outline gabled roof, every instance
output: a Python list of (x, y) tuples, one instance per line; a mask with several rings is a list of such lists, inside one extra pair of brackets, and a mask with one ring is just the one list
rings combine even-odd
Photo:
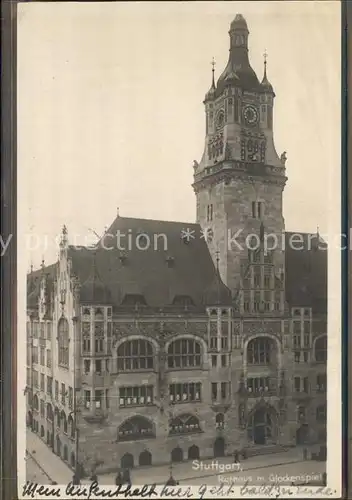
[[(205, 240), (200, 238), (201, 230), (198, 224), (118, 217), (113, 223), (97, 246), (96, 255), (96, 269), (101, 280), (110, 290), (112, 304), (117, 306), (121, 305), (125, 296), (130, 294), (143, 296), (147, 305), (151, 307), (165, 307), (171, 305), (175, 297), (180, 295), (189, 296), (197, 307), (203, 307), (203, 292), (213, 282), (215, 275), (215, 268)], [(68, 255), (72, 260), (72, 269), (82, 283), (86, 281), (91, 272), (93, 261), (93, 251), (86, 248), (78, 249), (70, 246)], [(183, 231), (189, 231), (189, 238), (183, 238)], [(172, 265), (168, 265), (171, 257), (173, 258)], [(117, 237), (117, 233), (121, 235), (119, 243)], [(146, 234), (145, 240), (140, 234)], [(138, 249), (138, 244), (145, 250)]]

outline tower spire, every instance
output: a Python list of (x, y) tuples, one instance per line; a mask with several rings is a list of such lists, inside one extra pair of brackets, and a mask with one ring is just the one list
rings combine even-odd
[(264, 75), (263, 80), (266, 80), (267, 78), (267, 57), (268, 55), (266, 49), (265, 50), (263, 55), (264, 59)]
[(213, 56), (211, 64), (212, 66), (212, 84), (211, 88), (214, 88), (215, 90), (215, 67), (216, 63), (214, 58)]
[(264, 61), (264, 73), (261, 85), (264, 89), (266, 91), (270, 93), (274, 94), (273, 88), (267, 77), (267, 62), (268, 54), (266, 48), (263, 55)]

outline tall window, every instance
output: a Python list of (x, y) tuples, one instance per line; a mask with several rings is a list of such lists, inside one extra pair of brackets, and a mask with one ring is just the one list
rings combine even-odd
[(41, 391), (45, 391), (45, 377), (43, 373), (41, 373), (40, 376), (40, 389)]
[(38, 375), (38, 371), (34, 370), (33, 371), (33, 383), (34, 387), (39, 389), (39, 382)]
[(104, 395), (103, 390), (95, 390), (94, 401), (95, 399), (95, 408), (97, 409), (101, 409), (102, 407), (103, 393)]
[(69, 409), (72, 409), (73, 407), (73, 391), (72, 387), (69, 387), (68, 399), (68, 403)]
[(142, 339), (132, 340), (124, 342), (118, 347), (117, 354), (117, 365), (119, 371), (150, 370), (153, 369), (154, 364), (153, 353), (153, 348), (151, 343)]
[(89, 390), (85, 390), (84, 393), (84, 405), (86, 409), (89, 409), (91, 405), (91, 391)]
[(169, 432), (172, 436), (172, 434), (186, 434), (193, 433), (201, 431), (199, 420), (194, 416), (189, 414), (185, 414), (172, 419), (169, 425)]
[(129, 419), (122, 424), (119, 428), (118, 433), (118, 437), (119, 441), (134, 441), (140, 439), (155, 438), (155, 433), (152, 422), (150, 422), (147, 418), (140, 416), (136, 416)]
[(196, 402), (201, 400), (201, 383), (196, 383), (190, 382), (192, 383), (176, 384), (170, 384), (169, 389), (170, 398), (171, 402), (175, 403)]
[(210, 347), (208, 347), (212, 350), (217, 350), (218, 337), (217, 332), (217, 322), (211, 321), (210, 326)]
[(82, 352), (85, 353), (90, 353), (91, 349), (91, 340), (90, 323), (86, 322), (82, 322)]
[(55, 400), (58, 401), (59, 395), (59, 386), (58, 381), (55, 380)]
[(51, 355), (51, 350), (47, 349), (46, 354), (47, 354), (46, 365), (49, 368), (51, 368), (52, 364)]
[(248, 343), (247, 352), (247, 358), (248, 364), (270, 364), (272, 360), (272, 356), (275, 351), (275, 347), (273, 342), (270, 338), (260, 337), (252, 340)]
[(52, 396), (52, 385), (53, 381), (52, 377), (48, 376), (47, 377), (47, 394), (51, 396)]
[(95, 323), (94, 339), (95, 341), (95, 351), (96, 353), (100, 353), (104, 352), (104, 323), (100, 321)]
[(325, 392), (326, 390), (327, 384), (327, 380), (326, 373), (322, 374), (317, 375), (317, 386), (316, 388), (318, 392)]
[(120, 406), (124, 407), (129, 406), (143, 406), (153, 404), (153, 386), (149, 385), (147, 386), (123, 387), (119, 388), (119, 402)]
[(41, 366), (45, 366), (45, 351), (44, 347), (40, 347), (40, 364)]
[(216, 401), (217, 399), (218, 393), (217, 389), (218, 385), (216, 382), (212, 382), (211, 385), (211, 397), (213, 401)]
[(316, 420), (319, 422), (325, 422), (326, 420), (326, 405), (321, 405), (317, 407), (316, 412)]
[(319, 362), (323, 363), (327, 361), (327, 337), (326, 335), (317, 339), (315, 343), (315, 359), (318, 363)]
[(182, 339), (173, 341), (168, 348), (168, 364), (169, 368), (192, 368), (201, 367), (201, 347), (199, 343), (192, 339)]
[(213, 205), (211, 204), (207, 206), (207, 220), (208, 222), (213, 220)]
[(69, 367), (69, 325), (67, 319), (61, 318), (58, 325), (58, 364), (65, 367)]
[(224, 427), (225, 422), (225, 418), (223, 413), (218, 413), (216, 416), (216, 428), (221, 429), (225, 428)]
[(269, 377), (258, 377), (254, 378), (249, 378), (247, 381), (247, 388), (249, 393), (258, 394), (269, 391)]
[(66, 390), (65, 385), (63, 382), (61, 385), (61, 402), (64, 406), (66, 403)]

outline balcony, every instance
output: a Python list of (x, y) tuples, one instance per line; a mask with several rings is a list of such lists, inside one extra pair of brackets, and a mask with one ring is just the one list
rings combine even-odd
[(253, 390), (247, 389), (246, 391), (248, 399), (249, 398), (258, 398), (269, 397), (278, 396), (279, 392), (277, 388), (270, 388), (266, 387), (265, 389), (259, 390)]

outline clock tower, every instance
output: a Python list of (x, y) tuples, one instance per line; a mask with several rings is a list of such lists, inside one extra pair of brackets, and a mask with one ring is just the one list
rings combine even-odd
[(205, 232), (211, 254), (215, 263), (219, 252), (219, 267), (222, 278), (235, 298), (243, 280), (243, 269), (247, 266), (252, 251), (262, 248), (266, 259), (272, 263), (274, 274), (280, 282), (284, 283), (284, 253), (282, 241), (284, 237), (284, 221), (282, 209), (282, 194), (286, 182), (285, 169), (286, 156), (284, 152), (280, 158), (275, 149), (273, 137), (273, 108), (275, 95), (272, 85), (268, 82), (266, 54), (264, 56), (264, 75), (261, 83), (250, 65), (248, 51), (248, 37), (249, 33), (246, 21), (239, 13), (231, 24), (229, 33), (230, 39), (229, 60), (224, 70), (215, 83), (213, 62), (212, 84), (204, 99), (206, 126), (205, 146), (201, 161), (194, 164), (194, 188), (197, 200), (197, 221)]

